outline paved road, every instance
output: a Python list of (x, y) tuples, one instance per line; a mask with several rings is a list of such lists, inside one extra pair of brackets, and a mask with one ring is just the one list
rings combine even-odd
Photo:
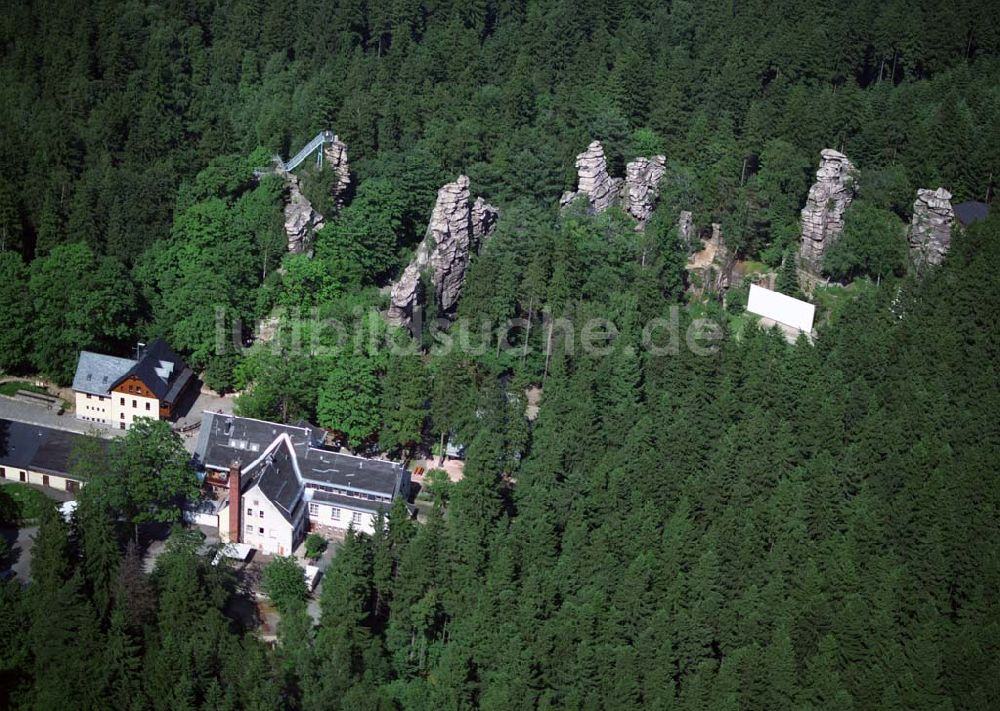
[(95, 432), (104, 437), (115, 437), (123, 435), (123, 431), (95, 423), (77, 419), (70, 411), (60, 416), (54, 411), (38, 405), (13, 399), (5, 396), (0, 396), (0, 419), (8, 419), (68, 431), (80, 433), (90, 433)]

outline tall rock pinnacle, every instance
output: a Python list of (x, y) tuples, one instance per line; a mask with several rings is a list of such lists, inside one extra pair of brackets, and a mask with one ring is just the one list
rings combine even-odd
[(955, 219), (955, 214), (950, 201), (952, 196), (946, 189), (940, 186), (937, 190), (919, 189), (914, 203), (909, 238), (911, 253), (915, 261), (919, 264), (940, 265), (950, 247), (952, 229)]
[(470, 207), (469, 178), (461, 174), (455, 182), (444, 185), (439, 191), (424, 240), (419, 246), (414, 258), (391, 289), (388, 320), (397, 325), (411, 327), (415, 313), (422, 306), (421, 299), (420, 278), (422, 273), (428, 273), (435, 295), (439, 313), (444, 316), (452, 314), (460, 296), (470, 255), (480, 240), (485, 240), (493, 231), (499, 212), (480, 198)]
[(831, 149), (824, 149), (821, 153), (821, 162), (816, 174), (816, 181), (810, 189), (806, 204), (801, 213), (801, 239), (799, 251), (799, 262), (802, 267), (817, 275), (821, 272), (825, 253), (841, 234), (844, 224), (844, 213), (853, 200), (856, 189), (853, 166), (844, 154)]
[(564, 193), (559, 204), (564, 207), (570, 204), (579, 196), (587, 197), (592, 214), (599, 214), (617, 202), (620, 196), (622, 182), (621, 178), (613, 178), (608, 174), (606, 158), (602, 144), (598, 141), (593, 141), (583, 153), (579, 154), (575, 164), (578, 170), (578, 191)]

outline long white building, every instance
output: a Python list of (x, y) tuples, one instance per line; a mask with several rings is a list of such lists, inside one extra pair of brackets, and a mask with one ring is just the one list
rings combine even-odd
[(342, 536), (349, 528), (372, 534), (378, 512), (387, 512), (395, 499), (408, 497), (410, 473), (399, 464), (341, 453), (322, 445), (323, 431), (307, 425), (286, 425), (207, 411), (203, 416), (194, 458), (207, 483), (224, 495), (218, 511), (220, 536), (226, 541), (247, 543), (269, 554), (289, 555), (309, 530), (330, 536)]

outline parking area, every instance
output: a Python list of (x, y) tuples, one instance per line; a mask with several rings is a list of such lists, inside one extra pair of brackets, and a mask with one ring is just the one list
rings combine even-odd
[(37, 404), (0, 396), (0, 419), (7, 419), (67, 431), (86, 434), (97, 433), (104, 437), (114, 437), (120, 436), (125, 433), (112, 427), (77, 419), (71, 410), (59, 416), (56, 411)]

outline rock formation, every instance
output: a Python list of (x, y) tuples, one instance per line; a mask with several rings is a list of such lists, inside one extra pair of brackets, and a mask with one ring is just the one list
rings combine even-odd
[(436, 290), (438, 307), (441, 313), (448, 313), (453, 309), (459, 298), (469, 257), (472, 232), (469, 185), (468, 177), (461, 175), (456, 182), (447, 184), (439, 190), (436, 204), (428, 228), (430, 254), (429, 263), (432, 270), (431, 278)]
[(323, 227), (323, 216), (315, 210), (302, 193), (299, 184), (298, 178), (293, 173), (284, 173), (284, 178), (288, 192), (288, 198), (285, 204), (284, 212), (285, 220), (285, 229), (288, 241), (288, 251), (292, 253), (306, 253), (311, 254), (313, 239), (316, 231)]
[(712, 244), (718, 249), (723, 247), (721, 225), (720, 223), (711, 223), (711, 235), (710, 239)]
[[(387, 319), (392, 323), (398, 326), (410, 327), (416, 312), (420, 306), (421, 297), (420, 290), (420, 250), (424, 249), (422, 244), (415, 259), (406, 267), (399, 280), (392, 285), (390, 293), (390, 303), (387, 314)], [(422, 260), (426, 263), (426, 255)]]
[(801, 240), (799, 252), (799, 261), (802, 268), (819, 275), (826, 251), (842, 232), (844, 223), (844, 212), (853, 200), (855, 189), (854, 168), (845, 155), (832, 149), (824, 149), (821, 153), (822, 160), (816, 174), (816, 181), (810, 189), (806, 204), (801, 213)]
[(280, 317), (276, 315), (272, 315), (259, 320), (257, 324), (257, 331), (255, 341), (259, 343), (269, 343), (275, 339), (278, 334), (281, 322)]
[(693, 221), (693, 214), (689, 211), (681, 211), (678, 220), (678, 235), (683, 245), (690, 251), (693, 247), (695, 235)]
[(651, 158), (640, 157), (628, 163), (626, 167), (626, 175), (622, 192), (622, 208), (639, 222), (637, 229), (642, 229), (652, 214), (658, 194), (658, 185), (665, 172), (666, 156), (658, 155)]
[(940, 265), (950, 246), (952, 228), (955, 220), (955, 214), (950, 201), (952, 195), (942, 186), (935, 190), (919, 189), (914, 204), (909, 238), (911, 253), (918, 264)]
[(722, 234), (721, 224), (712, 222), (710, 244), (714, 250), (713, 264), (715, 280), (713, 286), (716, 292), (722, 292), (729, 288), (734, 261), (733, 256), (726, 247)]
[(335, 203), (338, 208), (343, 207), (350, 184), (350, 175), (347, 152), (347, 146), (335, 136), (334, 141), (324, 144), (323, 155), (326, 170), (333, 170), (336, 178), (332, 191)]
[(414, 315), (421, 305), (420, 273), (427, 271), (434, 289), (439, 313), (444, 316), (452, 313), (459, 299), (471, 251), (493, 231), (499, 212), (479, 197), (470, 209), (469, 179), (462, 174), (455, 182), (444, 185), (439, 191), (426, 234), (413, 260), (404, 271), (402, 277), (391, 287), (388, 320), (397, 325), (411, 327)]
[(481, 249), (483, 243), (490, 235), (494, 229), (499, 216), (498, 209), (489, 204), (481, 197), (477, 197), (473, 205), (471, 214), (472, 224), (472, 232), (474, 240), (477, 244), (477, 248)]
[(599, 214), (617, 202), (620, 196), (622, 182), (621, 178), (613, 178), (608, 174), (606, 157), (600, 141), (593, 141), (583, 153), (579, 154), (575, 164), (578, 170), (578, 191), (564, 193), (560, 201), (560, 206), (564, 207), (570, 204), (579, 196), (584, 196), (588, 199), (590, 213)]

